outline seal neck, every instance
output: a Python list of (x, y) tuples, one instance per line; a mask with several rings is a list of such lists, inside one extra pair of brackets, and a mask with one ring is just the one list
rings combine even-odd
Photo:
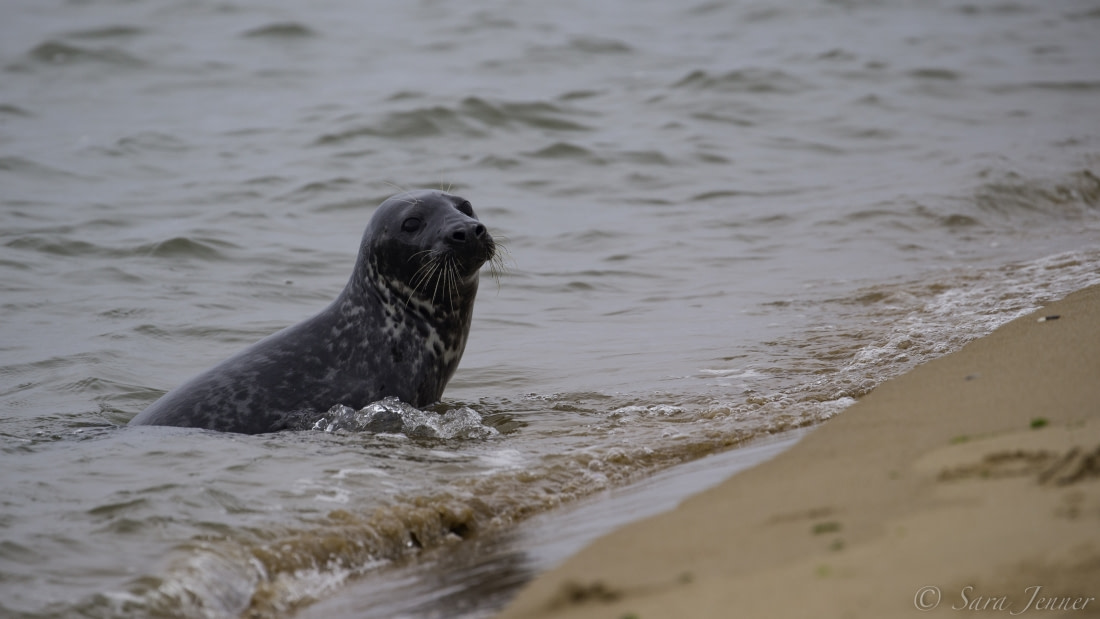
[(411, 320), (425, 322), (437, 327), (468, 329), (472, 316), (472, 310), (479, 282), (478, 272), (464, 281), (452, 282), (447, 290), (440, 286), (423, 286), (419, 289), (415, 289), (400, 279), (383, 277), (369, 260), (358, 265), (342, 295), (345, 301), (353, 305), (371, 305), (364, 300), (370, 296), (383, 310), (386, 318), (400, 322)]

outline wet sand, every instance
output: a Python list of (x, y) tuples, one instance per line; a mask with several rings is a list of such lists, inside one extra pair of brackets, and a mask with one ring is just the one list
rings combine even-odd
[(777, 457), (686, 500), (678, 508), (623, 527), (598, 540), (528, 585), (500, 617), (649, 619), (669, 617), (864, 617), (1001, 615), (1100, 616), (1100, 286), (1093, 286), (1001, 327), (992, 334), (887, 383)]

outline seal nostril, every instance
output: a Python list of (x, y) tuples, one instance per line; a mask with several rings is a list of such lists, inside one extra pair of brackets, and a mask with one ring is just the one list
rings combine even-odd
[(451, 242), (459, 244), (464, 244), (471, 240), (483, 239), (487, 233), (485, 227), (479, 223), (474, 223), (466, 222), (453, 228), (449, 236)]

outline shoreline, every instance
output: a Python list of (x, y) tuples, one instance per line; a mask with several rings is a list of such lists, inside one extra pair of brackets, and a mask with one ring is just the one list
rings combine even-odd
[(624, 618), (762, 616), (945, 616), (960, 612), (1059, 612), (1067, 616), (1100, 616), (1100, 403), (1100, 286), (1091, 286), (1004, 325), (988, 335), (886, 383), (776, 457), (687, 499), (673, 510), (618, 528), (528, 584), (500, 615), (504, 618)]
[(627, 486), (613, 488), (560, 508), (532, 516), (506, 531), (482, 537), (437, 554), (437, 560), (417, 562), (352, 583), (339, 594), (313, 603), (292, 615), (297, 619), (388, 619), (392, 617), (441, 617), (457, 608), (472, 609), (473, 616), (481, 617), (500, 608), (532, 578), (552, 568), (599, 537), (628, 524), (675, 508), (683, 499), (717, 485), (735, 473), (749, 469), (785, 451), (809, 432), (803, 428), (748, 441), (746, 445), (712, 454), (661, 471)]

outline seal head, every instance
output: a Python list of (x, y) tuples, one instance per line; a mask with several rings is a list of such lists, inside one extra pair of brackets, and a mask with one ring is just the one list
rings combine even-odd
[(367, 226), (351, 278), (339, 296), (321, 313), (264, 339), (176, 388), (131, 420), (130, 425), (171, 425), (254, 434), (304, 426), (336, 403), (358, 408), (391, 395), (420, 408), (438, 401), (458, 365), (466, 345), (481, 266), (494, 257), (497, 247), (465, 198), (438, 191), (422, 190), (397, 194), (381, 204)]

